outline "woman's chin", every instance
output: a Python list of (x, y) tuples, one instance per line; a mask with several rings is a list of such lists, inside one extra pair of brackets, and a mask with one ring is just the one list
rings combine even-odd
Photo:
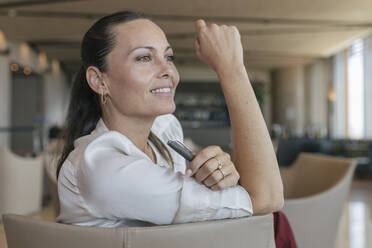
[(171, 114), (175, 112), (176, 106), (173, 104), (174, 105), (170, 106), (169, 105), (163, 108), (160, 108), (154, 112), (157, 114), (155, 114), (156, 116), (168, 114)]

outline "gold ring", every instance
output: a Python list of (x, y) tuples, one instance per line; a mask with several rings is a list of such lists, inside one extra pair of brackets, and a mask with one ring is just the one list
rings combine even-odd
[(222, 168), (222, 163), (217, 159), (216, 159), (218, 163), (218, 165), (217, 169), (222, 169), (223, 167)]
[(223, 167), (221, 161), (220, 161), (217, 159), (216, 159), (218, 163), (217, 171), (218, 170), (219, 170), (223, 177), (222, 180), (226, 177), (226, 176), (222, 169)]

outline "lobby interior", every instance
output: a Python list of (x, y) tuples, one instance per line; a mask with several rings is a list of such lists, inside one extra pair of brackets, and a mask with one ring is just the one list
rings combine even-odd
[[(353, 160), (356, 165), (345, 204), (336, 229), (335, 247), (362, 248), (372, 247), (372, 158), (372, 14), (372, 1), (358, 0), (316, 0), (312, 1), (238, 0), (227, 1), (221, 0), (158, 1), (140, 0), (134, 1), (100, 0), (0, 0), (0, 146), (5, 152), (0, 152), (0, 215), (11, 212), (32, 216), (36, 219), (54, 221), (56, 214), (53, 203), (53, 193), (48, 180), (48, 166), (43, 158), (42, 173), (37, 183), (28, 187), (37, 189), (39, 197), (36, 208), (27, 209), (28, 202), (24, 195), (19, 195), (20, 203), (25, 206), (22, 210), (9, 209), (6, 203), (12, 192), (12, 184), (7, 185), (10, 176), (5, 174), (7, 151), (17, 158), (35, 159), (50, 153), (53, 145), (53, 130), (63, 128), (69, 101), (72, 82), (80, 66), (80, 46), (83, 35), (94, 22), (104, 15), (123, 10), (132, 10), (146, 14), (164, 30), (175, 54), (177, 67), (181, 78), (175, 98), (177, 108), (174, 114), (179, 119), (184, 131), (185, 142), (195, 150), (211, 145), (218, 145), (233, 154), (230, 122), (224, 97), (216, 73), (197, 58), (194, 49), (195, 29), (194, 22), (199, 19), (220, 24), (234, 25), (239, 29), (244, 52), (244, 62), (273, 143), (280, 168), (288, 171), (301, 153), (309, 153)], [(0, 247), (7, 247), (4, 227), (0, 223)], [(330, 170), (319, 177), (326, 178), (334, 172)]]

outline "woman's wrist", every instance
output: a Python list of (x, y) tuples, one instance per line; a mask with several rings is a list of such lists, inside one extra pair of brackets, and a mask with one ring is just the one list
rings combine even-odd
[(221, 84), (228, 83), (226, 84), (231, 84), (235, 82), (241, 81), (242, 79), (244, 80), (248, 79), (247, 72), (245, 67), (244, 64), (237, 64), (239, 65), (226, 67), (216, 70), (216, 72), (221, 83)]
[(249, 80), (247, 72), (244, 65), (239, 65), (235, 66), (231, 66), (231, 67), (216, 71), (221, 84), (222, 88), (223, 89), (227, 87), (228, 88), (237, 84), (240, 85), (247, 83), (249, 83)]

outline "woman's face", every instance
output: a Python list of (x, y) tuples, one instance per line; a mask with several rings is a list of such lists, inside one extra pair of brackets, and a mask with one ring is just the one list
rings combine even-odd
[(157, 25), (150, 21), (145, 19), (139, 19), (115, 26), (113, 30), (116, 35), (114, 49), (107, 56), (107, 70), (104, 74), (105, 81), (108, 87), (111, 102), (114, 108), (127, 117), (154, 117), (162, 114), (171, 113), (175, 111), (174, 94), (179, 81), (179, 74), (173, 62), (173, 52), (163, 31)]

